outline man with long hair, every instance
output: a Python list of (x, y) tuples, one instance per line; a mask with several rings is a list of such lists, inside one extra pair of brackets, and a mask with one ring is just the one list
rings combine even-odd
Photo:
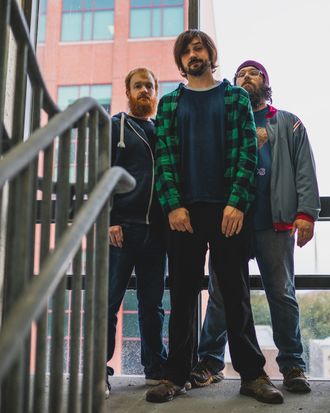
[(171, 303), (171, 311), (169, 325), (169, 355), (165, 367), (165, 381), (147, 392), (146, 399), (151, 402), (166, 402), (185, 392), (184, 384), (190, 378), (194, 341), (194, 331), (198, 298), (204, 273), (205, 256), (208, 247), (225, 302), (230, 349), (235, 370), (239, 372), (242, 380), (241, 393), (269, 403), (283, 403), (282, 393), (271, 383), (263, 368), (265, 361), (257, 342), (250, 303), (248, 283), (249, 232), (249, 219), (248, 214), (253, 197), (255, 176), (257, 143), (252, 111), (248, 96), (243, 89), (231, 86), (228, 81), (218, 82), (213, 75), (216, 67), (217, 51), (213, 41), (208, 35), (198, 30), (189, 30), (178, 36), (174, 48), (174, 58), (180, 73), (188, 80), (186, 85), (181, 84), (177, 89), (162, 98), (159, 104), (156, 120), (156, 186), (161, 204), (169, 222), (169, 268)]

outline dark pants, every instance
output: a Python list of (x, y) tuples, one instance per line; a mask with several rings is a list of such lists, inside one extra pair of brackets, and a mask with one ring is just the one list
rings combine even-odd
[(138, 302), (138, 318), (141, 337), (141, 362), (144, 367), (144, 371), (147, 378), (158, 378), (163, 376), (163, 366), (167, 356), (162, 337), (164, 314), (162, 303), (164, 288), (164, 277), (166, 257), (166, 253), (164, 236), (158, 228), (149, 225), (135, 224), (123, 224), (122, 227), (124, 240), (122, 248), (110, 246), (109, 296), (108, 317), (108, 349), (107, 356), (109, 361), (112, 357), (115, 347), (115, 339), (117, 319), (117, 314), (134, 267), (135, 267), (137, 296)]
[(227, 238), (221, 233), (221, 226), (223, 211), (223, 207), (215, 204), (195, 204), (189, 208), (190, 217), (194, 233), (171, 231), (169, 235), (169, 267), (171, 302), (171, 312), (169, 324), (169, 354), (165, 372), (166, 378), (181, 386), (189, 379), (192, 363), (198, 295), (200, 291), (202, 278), (204, 274), (205, 256), (209, 244), (211, 258), (224, 300), (229, 346), (234, 369), (240, 374), (242, 379), (254, 379), (263, 374), (264, 358), (257, 342), (251, 309), (248, 279), (248, 248), (250, 235), (245, 224), (240, 234)]

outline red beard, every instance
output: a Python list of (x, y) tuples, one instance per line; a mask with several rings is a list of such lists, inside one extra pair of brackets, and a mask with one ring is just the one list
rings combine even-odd
[(129, 96), (129, 107), (132, 114), (134, 116), (143, 118), (152, 116), (155, 112), (156, 111), (157, 101), (156, 97), (151, 97), (153, 98), (142, 96), (145, 98), (140, 97), (136, 98)]

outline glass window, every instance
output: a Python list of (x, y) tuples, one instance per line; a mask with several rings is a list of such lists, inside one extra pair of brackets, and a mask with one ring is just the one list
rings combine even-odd
[(63, 10), (67, 11), (74, 10), (80, 10), (82, 5), (82, 0), (63, 0)]
[(131, 31), (131, 36), (132, 38), (139, 37), (151, 37), (151, 32), (150, 19), (151, 11), (148, 9), (139, 9), (135, 10), (131, 10), (131, 25), (130, 29)]
[(149, 0), (131, 0), (131, 7), (150, 7), (152, 2)]
[(156, 8), (154, 9), (153, 9), (152, 28), (152, 33), (153, 37), (160, 37), (161, 35), (161, 28), (162, 26), (161, 21), (162, 15), (161, 10), (160, 8)]
[(94, 98), (104, 107), (107, 112), (109, 112), (111, 103), (112, 85), (78, 85), (76, 86), (58, 86), (58, 97), (57, 102), (60, 109), (64, 109), (78, 98), (86, 96), (90, 96)]
[(113, 38), (114, 28), (114, 16), (112, 11), (99, 11), (94, 13), (94, 26), (93, 39), (95, 40), (99, 40), (106, 39), (110, 40)]
[(173, 37), (182, 32), (184, 28), (184, 0), (174, 0), (170, 1), (166, 0), (161, 1), (149, 0), (131, 0), (130, 25), (130, 37), (133, 38), (156, 37), (160, 37), (164, 36)]
[(46, 28), (46, 24), (47, 4), (47, 0), (41, 0), (39, 6), (39, 12), (38, 25), (37, 42), (39, 43), (43, 43), (45, 42)]
[(114, 31), (114, 1), (100, 0), (64, 0), (62, 14), (62, 29), (61, 40), (65, 42), (76, 41), (101, 40), (109, 40), (113, 39)]
[(58, 89), (58, 98), (57, 102), (60, 109), (63, 109), (69, 105), (79, 97), (79, 87), (77, 86), (60, 86)]
[(92, 85), (91, 88), (90, 92), (90, 96), (96, 99), (104, 108), (109, 114), (110, 112), (111, 97), (112, 91), (112, 86), (110, 85)]
[(82, 13), (64, 13), (62, 19), (62, 40), (69, 41), (79, 41), (81, 38), (81, 29)]
[(183, 31), (183, 8), (175, 7), (171, 7), (173, 8), (168, 8), (164, 9), (163, 14), (163, 35), (166, 36), (175, 36), (179, 33)]
[(85, 40), (86, 41), (92, 38), (93, 24), (93, 13), (91, 12), (88, 12), (84, 13), (84, 23), (83, 40)]
[[(119, 359), (119, 364), (115, 374), (143, 374), (143, 366), (141, 366), (141, 345), (140, 334), (138, 326), (138, 318), (137, 309), (138, 305), (136, 295), (136, 291), (127, 290), (123, 302), (123, 309), (121, 309), (123, 316), (122, 331), (116, 334), (122, 334), (123, 342), (122, 349), (116, 349), (113, 359)], [(165, 291), (163, 301), (163, 305), (165, 312), (165, 316), (163, 328), (164, 336), (164, 343), (167, 344), (167, 336), (170, 306), (170, 302), (169, 291)]]
[[(330, 379), (330, 375), (329, 370), (330, 364), (325, 355), (329, 350), (330, 338), (330, 323), (328, 315), (330, 310), (330, 291), (309, 291), (299, 290), (297, 293), (297, 298), (300, 310), (300, 326), (303, 348), (303, 357), (306, 363), (307, 375), (312, 378)], [(267, 360), (267, 373), (274, 379), (281, 379), (282, 375), (279, 371), (276, 359), (278, 354), (278, 350), (274, 342), (269, 307), (264, 291), (251, 291), (251, 301), (257, 337), (260, 347), (264, 354)], [(229, 351), (228, 342), (225, 351), (225, 366), (224, 373), (226, 378), (239, 378), (238, 374), (233, 368)], [(202, 292), (203, 307), (206, 308), (208, 296), (207, 290)]]
[(164, 95), (171, 92), (177, 88), (179, 84), (179, 82), (159, 82), (158, 87), (159, 88), (158, 93), (158, 97), (160, 98)]
[[(112, 85), (77, 85), (75, 86), (59, 86), (58, 91), (57, 102), (60, 109), (62, 110), (79, 98), (82, 97), (89, 96), (95, 98), (99, 103), (105, 109), (107, 113), (110, 113), (111, 103)], [(77, 152), (76, 144), (77, 136), (74, 132), (71, 137), (70, 158), (70, 165), (69, 178), (71, 183), (76, 182), (76, 160)], [(56, 150), (56, 157), (57, 153), (58, 148)]]

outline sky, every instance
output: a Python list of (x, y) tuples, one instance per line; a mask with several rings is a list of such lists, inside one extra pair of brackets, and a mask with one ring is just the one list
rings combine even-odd
[[(330, 160), (330, 128), (327, 121), (330, 117), (328, 108), (330, 95), (330, 49), (329, 45), (330, 33), (330, 0), (278, 0), (274, 1), (258, 0), (213, 0), (215, 18), (216, 36), (219, 54), (220, 78), (232, 79), (238, 65), (248, 59), (259, 61), (267, 68), (273, 93), (273, 103), (275, 107), (289, 111), (297, 115), (303, 122), (307, 130), (313, 150), (316, 162), (320, 193), (323, 196), (330, 196), (330, 174), (328, 168)], [(204, 0), (200, 0), (202, 8)]]
[[(216, 38), (219, 56), (219, 69), (218, 78), (232, 80), (237, 67), (244, 61), (250, 59), (261, 62), (267, 68), (273, 93), (273, 104), (276, 108), (287, 110), (297, 115), (305, 125), (313, 150), (316, 163), (320, 196), (330, 196), (330, 175), (328, 166), (330, 162), (330, 128), (327, 121), (330, 117), (329, 107), (330, 91), (330, 49), (329, 45), (330, 33), (330, 0), (213, 0), (215, 19)], [(330, 223), (316, 223), (315, 238), (302, 249), (296, 248), (295, 268), (297, 274), (330, 273), (328, 250), (330, 227)], [(258, 272), (257, 266), (252, 263), (252, 273)], [(199, 0), (202, 8), (204, 0)], [(207, 32), (207, 28), (200, 27)]]

